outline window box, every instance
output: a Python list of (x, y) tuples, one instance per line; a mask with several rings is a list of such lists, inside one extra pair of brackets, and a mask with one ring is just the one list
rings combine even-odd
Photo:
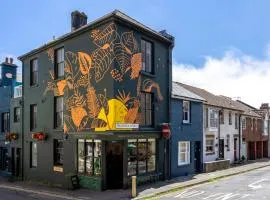
[(18, 138), (18, 134), (16, 133), (10, 133), (6, 134), (6, 141), (8, 141), (17, 140)]
[(41, 132), (35, 132), (37, 133), (32, 133), (32, 139), (33, 139), (41, 141), (46, 139), (47, 137), (45, 133)]

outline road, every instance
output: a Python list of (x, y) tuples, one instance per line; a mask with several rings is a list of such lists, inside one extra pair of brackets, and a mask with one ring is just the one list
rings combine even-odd
[(159, 197), (159, 199), (164, 200), (175, 199), (175, 200), (179, 199), (192, 200), (265, 200), (270, 200), (270, 167), (267, 167), (259, 169), (244, 174), (238, 175), (223, 179), (200, 185), (190, 188), (172, 193)]

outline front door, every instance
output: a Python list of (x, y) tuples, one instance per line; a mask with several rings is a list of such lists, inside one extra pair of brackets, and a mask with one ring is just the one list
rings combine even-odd
[(219, 157), (220, 159), (224, 159), (224, 139), (220, 139), (219, 142)]
[(16, 157), (16, 176), (19, 177), (20, 175), (20, 174), (21, 170), (20, 172), (21, 166), (21, 149), (19, 148), (17, 148)]
[(120, 141), (111, 141), (106, 143), (106, 175), (107, 189), (118, 189), (123, 188), (123, 143)]
[(11, 172), (12, 176), (15, 176), (15, 148), (11, 148), (11, 167), (10, 165), (11, 169)]
[(234, 160), (237, 161), (237, 138), (234, 138)]
[(195, 169), (196, 173), (200, 173), (201, 171), (201, 143), (200, 141), (196, 141), (195, 143), (195, 147), (194, 150), (195, 148), (194, 159)]

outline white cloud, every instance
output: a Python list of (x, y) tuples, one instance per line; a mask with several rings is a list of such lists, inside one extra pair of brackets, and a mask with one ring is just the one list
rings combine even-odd
[(267, 57), (264, 59), (259, 59), (252, 56), (241, 53), (235, 49), (226, 51), (222, 58), (217, 58), (209, 56), (205, 58), (204, 66), (195, 66), (186, 64), (178, 63), (173, 64), (173, 80), (181, 82), (205, 89), (217, 95), (223, 95), (231, 97), (240, 97), (242, 101), (243, 101), (258, 108), (263, 102), (270, 102), (270, 88), (269, 90), (270, 82), (270, 43), (267, 47)]

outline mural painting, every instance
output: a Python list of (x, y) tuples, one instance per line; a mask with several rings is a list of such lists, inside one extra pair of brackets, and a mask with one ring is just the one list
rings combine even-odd
[[(151, 92), (155, 89), (157, 92), (157, 97), (161, 102), (163, 99), (159, 85), (151, 79), (142, 80), (140, 73), (142, 66), (142, 56), (136, 40), (132, 31), (118, 34), (116, 24), (112, 23), (101, 30), (99, 29), (92, 30), (89, 36), (96, 48), (90, 50), (90, 53), (80, 51), (78, 52), (65, 52), (65, 80), (55, 80), (54, 74), (50, 71), (51, 80), (47, 81), (47, 87), (43, 95), (52, 90), (55, 96), (59, 96), (64, 95), (64, 105), (66, 111), (64, 115), (64, 132), (75, 132), (89, 130), (101, 131), (116, 130), (116, 123), (126, 123), (131, 124), (136, 123), (140, 123), (140, 95), (141, 91)], [(106, 88), (97, 91), (97, 86), (101, 83), (105, 76), (108, 77), (109, 74), (113, 82), (120, 83), (124, 81), (135, 81), (137, 86), (136, 93), (120, 89), (112, 96), (108, 97)], [(48, 58), (53, 64), (53, 58), (52, 54), (53, 50), (49, 49), (47, 52)]]

